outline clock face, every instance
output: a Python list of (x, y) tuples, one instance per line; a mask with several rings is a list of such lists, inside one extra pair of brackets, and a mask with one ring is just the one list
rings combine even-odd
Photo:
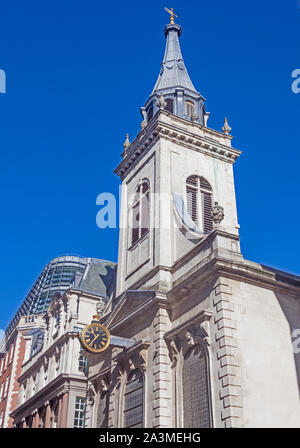
[(93, 353), (99, 353), (105, 350), (109, 345), (110, 335), (107, 329), (98, 323), (93, 323), (85, 327), (81, 335), (81, 340), (83, 345), (85, 349)]

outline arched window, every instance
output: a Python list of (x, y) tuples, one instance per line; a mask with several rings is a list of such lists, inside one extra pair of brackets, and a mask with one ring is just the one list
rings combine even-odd
[(190, 117), (191, 119), (194, 112), (194, 103), (190, 101), (186, 101), (185, 104), (186, 111), (186, 115)]
[(184, 428), (206, 428), (211, 426), (209, 391), (207, 359), (206, 355), (200, 345), (195, 345), (193, 348), (189, 349), (184, 358), (182, 373), (183, 391), (183, 424)]
[(144, 418), (143, 413), (143, 404), (144, 386), (143, 373), (139, 369), (135, 369), (129, 376), (125, 387), (124, 404), (124, 427), (129, 428), (129, 427), (134, 428), (143, 427), (143, 422)]
[(135, 244), (140, 239), (149, 232), (150, 225), (149, 206), (150, 191), (148, 182), (144, 181), (138, 186), (135, 196), (132, 208), (132, 230), (131, 245)]
[(186, 182), (187, 204), (187, 209), (189, 214), (191, 218), (200, 229), (207, 233), (213, 229), (213, 223), (211, 214), (212, 204), (212, 189), (210, 185), (205, 178), (194, 175), (189, 177)]

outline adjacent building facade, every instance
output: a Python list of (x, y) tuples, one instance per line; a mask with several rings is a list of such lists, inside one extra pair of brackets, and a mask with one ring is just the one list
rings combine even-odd
[(115, 264), (107, 261), (92, 259), (83, 273), (74, 279), (74, 284), (64, 294), (56, 293), (47, 311), (43, 317), (43, 325), (40, 332), (28, 332), (26, 337), (31, 338), (30, 352), (23, 363), (19, 378), (20, 389), (16, 408), (12, 414), (15, 426), (20, 427), (46, 428), (85, 427), (88, 423), (86, 404), (88, 391), (87, 376), (88, 370), (87, 359), (81, 352), (81, 347), (78, 335), (86, 325), (90, 323), (92, 316), (101, 313), (114, 290), (115, 272)]
[(51, 260), (44, 268), (9, 324), (6, 330), (6, 336), (13, 330), (22, 316), (36, 314), (42, 314), (46, 312), (56, 292), (62, 293), (68, 289), (75, 275), (84, 273), (86, 268), (92, 259), (87, 257), (83, 257), (76, 255), (62, 255)]
[(5, 337), (2, 342), (0, 357), (0, 427), (13, 427), (13, 421), (10, 416), (10, 413), (15, 409), (18, 400), (19, 386), (18, 380), (21, 373), (22, 365), (31, 348), (30, 339), (27, 334), (43, 326), (42, 315), (30, 315), (21, 317), (17, 325), (7, 338)]

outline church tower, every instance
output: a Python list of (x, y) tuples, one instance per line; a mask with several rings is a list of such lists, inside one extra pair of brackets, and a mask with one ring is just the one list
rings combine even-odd
[(238, 227), (233, 172), (233, 164), (240, 153), (231, 146), (230, 128), (227, 123), (221, 132), (209, 128), (207, 123), (209, 114), (205, 109), (205, 99), (194, 87), (183, 60), (179, 41), (182, 31), (181, 27), (172, 21), (164, 29), (166, 40), (165, 52), (157, 81), (149, 98), (141, 109), (142, 117), (141, 130), (131, 144), (127, 138), (124, 145), (123, 159), (116, 171), (122, 180), (122, 191), (118, 270), (117, 295), (128, 289), (151, 288), (168, 290), (172, 283), (172, 266), (203, 241), (219, 226), (215, 226), (212, 215), (213, 206), (219, 204), (219, 208), (215, 206), (216, 212), (224, 211), (224, 219), (221, 224), (222, 230), (227, 233), (226, 241), (221, 238), (214, 238), (215, 248), (221, 248), (239, 253)]
[(127, 135), (124, 145), (123, 159), (115, 171), (122, 181), (119, 249), (116, 294), (110, 301), (100, 321), (110, 332), (113, 343), (102, 353), (89, 355), (90, 417), (91, 426), (103, 428), (136, 427), (152, 428), (259, 427), (300, 427), (300, 357), (292, 341), (300, 327), (300, 278), (244, 259), (240, 250), (233, 167), (240, 152), (231, 145), (230, 127), (226, 118), (222, 131), (209, 129), (204, 97), (194, 87), (186, 69), (180, 48), (181, 27), (175, 23), (172, 11), (171, 22), (165, 28), (166, 48), (158, 79), (150, 96), (141, 110), (142, 116), (141, 130), (131, 143)]

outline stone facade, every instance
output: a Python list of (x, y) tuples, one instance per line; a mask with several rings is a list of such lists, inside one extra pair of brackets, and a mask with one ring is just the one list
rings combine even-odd
[[(231, 129), (226, 118), (222, 133), (207, 127), (207, 122), (185, 115), (182, 102), (187, 94), (189, 79), (183, 75), (182, 95), (180, 97), (180, 67), (186, 72), (179, 49), (178, 38), (181, 32), (176, 24), (166, 28), (167, 45), (162, 70), (159, 80), (145, 107), (158, 95), (157, 107), (148, 112), (143, 108), (143, 126), (134, 140), (126, 146), (122, 161), (115, 171), (122, 180), (120, 230), (116, 297), (111, 299), (101, 320), (113, 336), (135, 340), (128, 349), (112, 344), (103, 354), (89, 355), (89, 383), (92, 392), (89, 403), (90, 427), (180, 427), (300, 427), (300, 356), (293, 352), (292, 335), (294, 329), (300, 328), (300, 278), (244, 259), (240, 247), (233, 168), (240, 151), (232, 147)], [(163, 100), (173, 98), (176, 107), (170, 111)]]
[[(87, 360), (81, 353), (81, 347), (79, 339), (79, 333), (90, 321), (90, 316), (95, 314), (97, 305), (102, 297), (70, 288), (63, 296), (57, 295), (53, 300), (48, 311), (43, 318), (43, 341), (37, 352), (34, 348), (34, 335), (27, 334), (30, 350), (25, 358), (19, 378), (20, 388), (17, 407), (12, 414), (15, 426), (22, 427), (82, 427), (86, 424), (85, 414), (87, 390)], [(83, 417), (77, 420), (75, 414), (77, 404), (83, 407)]]
[[(208, 128), (203, 96), (194, 89), (184, 65), (179, 44), (180, 26), (172, 23), (165, 28), (167, 46), (159, 78), (151, 95), (142, 110), (143, 120), (141, 130), (132, 142), (127, 137), (124, 146), (123, 159), (115, 171), (122, 181), (122, 186), (117, 281), (106, 295), (71, 289), (54, 300), (44, 318), (45, 328), (43, 345), (39, 353), (32, 353), (23, 365), (20, 379), (19, 405), (11, 416), (17, 426), (121, 428), (126, 427), (167, 428), (171, 427), (184, 428), (300, 427), (300, 356), (293, 349), (294, 330), (300, 329), (300, 278), (247, 260), (241, 254), (234, 182), (233, 166), (241, 152), (232, 146), (231, 129), (226, 119), (222, 132)], [(101, 298), (101, 321), (113, 337), (108, 349), (99, 354), (88, 353), (81, 348), (77, 330), (90, 323)], [(79, 370), (78, 359), (83, 354), (89, 361), (88, 377)], [(109, 285), (116, 271), (114, 266), (110, 266)], [(78, 418), (83, 406), (86, 418)]]
[[(182, 373), (188, 346), (198, 345), (205, 355), (207, 364), (206, 396), (210, 417), (209, 426), (220, 427), (300, 427), (299, 382), (299, 356), (293, 353), (291, 330), (298, 328), (300, 323), (299, 294), (299, 279), (244, 260), (237, 261), (227, 257), (226, 261), (216, 253), (202, 265), (195, 259), (195, 267), (190, 267), (190, 274), (167, 293), (153, 290), (151, 297), (135, 299), (133, 294), (125, 294), (113, 313), (102, 321), (114, 335), (136, 339), (136, 344), (128, 350), (112, 347), (101, 355), (90, 355), (90, 366), (89, 379), (95, 389), (90, 413), (92, 426), (97, 427), (99, 409), (103, 412), (103, 399), (106, 405), (108, 427), (122, 427), (124, 410), (124, 385), (132, 368), (140, 368), (144, 374), (143, 426), (148, 427), (185, 427), (182, 393), (187, 376)], [(105, 392), (101, 388), (101, 380), (105, 381)], [(196, 383), (200, 378), (194, 377)]]
[(31, 315), (19, 318), (19, 320), (13, 331), (9, 335), (8, 337), (5, 336), (0, 344), (1, 351), (0, 356), (0, 428), (13, 427), (13, 421), (9, 414), (14, 411), (17, 406), (18, 399), (19, 385), (18, 379), (20, 375), (23, 363), (29, 350), (29, 342), (26, 333), (40, 326), (42, 321), (42, 315)]

